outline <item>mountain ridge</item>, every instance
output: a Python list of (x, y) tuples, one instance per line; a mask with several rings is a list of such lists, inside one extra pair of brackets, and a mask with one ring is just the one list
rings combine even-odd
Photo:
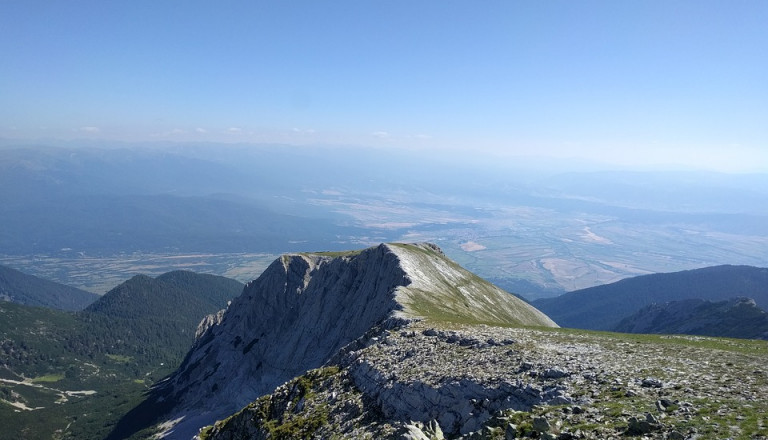
[(741, 297), (717, 302), (699, 299), (692, 299), (673, 301), (661, 304), (652, 304), (641, 309), (619, 322), (612, 330), (627, 333), (682, 334), (752, 339), (768, 339), (768, 312), (758, 307), (753, 299)]
[(164, 435), (169, 438), (189, 438), (201, 427), (236, 411), (280, 384), (309, 370), (324, 365), (343, 347), (355, 341), (377, 325), (392, 328), (407, 322), (431, 318), (437, 321), (551, 326), (556, 324), (532, 306), (470, 273), (445, 257), (437, 246), (426, 244), (383, 244), (361, 251), (338, 253), (293, 254), (280, 257), (257, 279), (246, 285), (241, 296), (233, 300), (225, 312), (209, 318), (198, 333), (199, 337), (178, 370), (165, 381), (155, 387), (147, 400), (124, 418), (111, 438), (120, 438), (136, 428), (135, 424), (158, 423), (157, 412), (164, 412), (163, 421), (177, 421)]
[(534, 300), (532, 304), (544, 312), (561, 326), (595, 330), (611, 330), (624, 318), (653, 303), (658, 303), (696, 298), (705, 300), (720, 301), (735, 297), (746, 297), (753, 298), (758, 306), (764, 309), (768, 307), (768, 268), (739, 265), (721, 265), (697, 269), (667, 273), (643, 275), (618, 281), (614, 283), (569, 292), (557, 297)]

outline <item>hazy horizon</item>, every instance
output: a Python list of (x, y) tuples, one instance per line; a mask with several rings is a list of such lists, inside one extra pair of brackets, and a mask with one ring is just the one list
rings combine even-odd
[(763, 52), (768, 43), (768, 4), (760, 1), (600, 2), (491, 2), (481, 5), (459, 2), (310, 2), (272, 3), (230, 2), (225, 6), (203, 2), (171, 3), (48, 2), (35, 0), (0, 4), (0, 48), (4, 61), (0, 76), (0, 138), (14, 141), (193, 142), (304, 145), (347, 145), (403, 151), (418, 150), (459, 160), (504, 160), (521, 157), (606, 164), (614, 167), (696, 169), (730, 172), (768, 172), (768, 63)]
[(437, 147), (410, 148), (404, 147), (388, 147), (369, 145), (320, 143), (310, 144), (299, 144), (272, 142), (179, 141), (167, 140), (134, 141), (118, 139), (80, 138), (33, 138), (29, 139), (0, 137), (0, 148), (8, 149), (43, 148), (78, 149), (93, 149), (165, 150), (172, 152), (180, 148), (204, 149), (212, 152), (216, 151), (231, 152), (243, 150), (259, 150), (265, 148), (277, 148), (300, 153), (304, 151), (345, 150), (376, 154), (388, 151), (394, 155), (417, 156), (453, 166), (463, 164), (469, 167), (487, 167), (500, 170), (505, 168), (514, 170), (526, 167), (532, 176), (539, 172), (545, 175), (573, 172), (698, 172), (731, 175), (768, 175), (768, 161), (764, 167), (762, 161), (753, 162), (748, 166), (736, 166), (730, 163), (710, 163), (710, 157), (703, 161), (690, 160), (666, 161), (611, 160), (603, 157), (591, 157), (577, 154), (569, 155), (548, 155), (544, 152), (531, 151), (523, 154), (499, 150), (476, 154), (458, 149), (448, 149)]

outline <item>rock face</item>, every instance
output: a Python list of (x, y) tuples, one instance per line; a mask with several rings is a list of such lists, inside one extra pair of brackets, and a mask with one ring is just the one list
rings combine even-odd
[[(442, 321), (507, 325), (556, 326), (549, 318), (528, 304), (473, 275), (445, 257), (436, 246), (427, 244), (415, 245), (391, 244), (343, 254), (305, 254), (287, 255), (278, 259), (256, 280), (248, 284), (241, 295), (222, 313), (206, 318), (198, 330), (198, 339), (181, 366), (171, 377), (157, 386), (146, 401), (123, 420), (123, 427), (132, 419), (157, 422), (157, 418), (147, 416), (162, 413), (161, 421), (168, 421), (165, 436), (169, 438), (190, 438), (201, 427), (233, 413), (257, 398), (271, 392), (279, 385), (309, 370), (325, 364), (345, 347), (349, 350), (374, 328), (392, 328), (426, 318)], [(358, 376), (376, 382), (378, 375), (363, 362), (358, 365)]]

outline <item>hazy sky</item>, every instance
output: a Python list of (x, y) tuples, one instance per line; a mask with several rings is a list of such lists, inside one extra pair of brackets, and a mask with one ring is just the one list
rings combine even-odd
[(570, 156), (620, 163), (671, 163), (739, 171), (768, 169), (768, 1), (651, 1), (447, 1), (146, 1), (0, 0), (0, 138), (91, 139), (354, 144), (398, 148), (440, 148), (459, 154)]

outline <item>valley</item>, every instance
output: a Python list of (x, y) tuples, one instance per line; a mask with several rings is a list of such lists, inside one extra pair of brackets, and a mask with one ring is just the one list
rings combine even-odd
[(607, 171), (596, 165), (582, 172), (569, 172), (562, 164), (537, 162), (531, 159), (476, 163), (473, 167), (423, 152), (368, 150), (351, 147), (259, 145), (248, 146), (179, 144), (170, 150), (141, 144), (133, 146), (35, 147), (0, 147), (0, 224), (0, 264), (100, 294), (137, 273), (158, 274), (179, 268), (226, 276), (245, 282), (255, 279), (272, 259), (284, 252), (359, 249), (385, 242), (434, 242), (467, 269), (531, 300), (649, 273), (670, 272), (722, 264), (768, 265), (768, 181), (765, 174), (731, 174), (689, 171)]
[(641, 274), (667, 272), (704, 267), (727, 261), (731, 264), (768, 265), (768, 230), (759, 224), (760, 216), (711, 216), (700, 213), (630, 209), (605, 204), (550, 197), (532, 197), (526, 193), (498, 191), (490, 188), (484, 196), (450, 197), (424, 193), (353, 196), (332, 195), (310, 201), (351, 217), (360, 228), (382, 231), (375, 238), (392, 237), (395, 241), (437, 243), (452, 258), (479, 275), (493, 280), (526, 281), (533, 285), (528, 291), (512, 290), (531, 299), (538, 298), (546, 288), (562, 292), (600, 285)]
[[(380, 209), (375, 216), (361, 216), (358, 205), (325, 200), (321, 203), (354, 218), (356, 229), (369, 231), (369, 235), (353, 236), (335, 246), (364, 247), (387, 241), (421, 242), (426, 241), (437, 243), (449, 256), (477, 274), (529, 299), (534, 299), (609, 283), (637, 275), (693, 269), (722, 263), (768, 266), (768, 234), (764, 235), (715, 230), (695, 217), (681, 215), (662, 220), (642, 222), (616, 215), (612, 217), (517, 206), (466, 206), (467, 213), (457, 214), (455, 206), (437, 205), (427, 208), (418, 208), (415, 202), (380, 202), (399, 206), (398, 210)], [(224, 276), (246, 282), (255, 279), (278, 254), (267, 252), (235, 253), (191, 253), (137, 252), (126, 254), (90, 255), (84, 251), (64, 250), (56, 253), (29, 255), (0, 255), (0, 265), (26, 269), (32, 274), (96, 293), (102, 294), (129, 277), (139, 273), (152, 275), (180, 269)]]
[[(103, 425), (116, 422), (119, 415), (138, 403), (150, 385), (172, 371), (172, 365), (165, 365), (159, 360), (152, 362), (140, 359), (133, 353), (126, 352), (121, 356), (101, 352), (93, 346), (76, 349), (77, 344), (89, 339), (83, 332), (83, 323), (70, 313), (6, 303), (0, 303), (0, 415), (0, 423), (4, 428), (0, 434), (2, 439), (99, 438), (107, 434)], [(108, 335), (100, 336), (94, 335), (90, 341), (109, 340)], [(91, 326), (90, 331), (99, 331)]]
[(0, 254), (0, 265), (19, 268), (32, 275), (69, 285), (101, 295), (133, 276), (139, 274), (154, 276), (175, 270), (187, 270), (199, 273), (220, 275), (245, 283), (254, 279), (278, 256), (266, 253), (237, 253), (231, 254), (199, 253), (172, 254), (150, 253), (139, 253), (93, 256), (65, 250), (54, 254), (44, 254), (17, 256)]

